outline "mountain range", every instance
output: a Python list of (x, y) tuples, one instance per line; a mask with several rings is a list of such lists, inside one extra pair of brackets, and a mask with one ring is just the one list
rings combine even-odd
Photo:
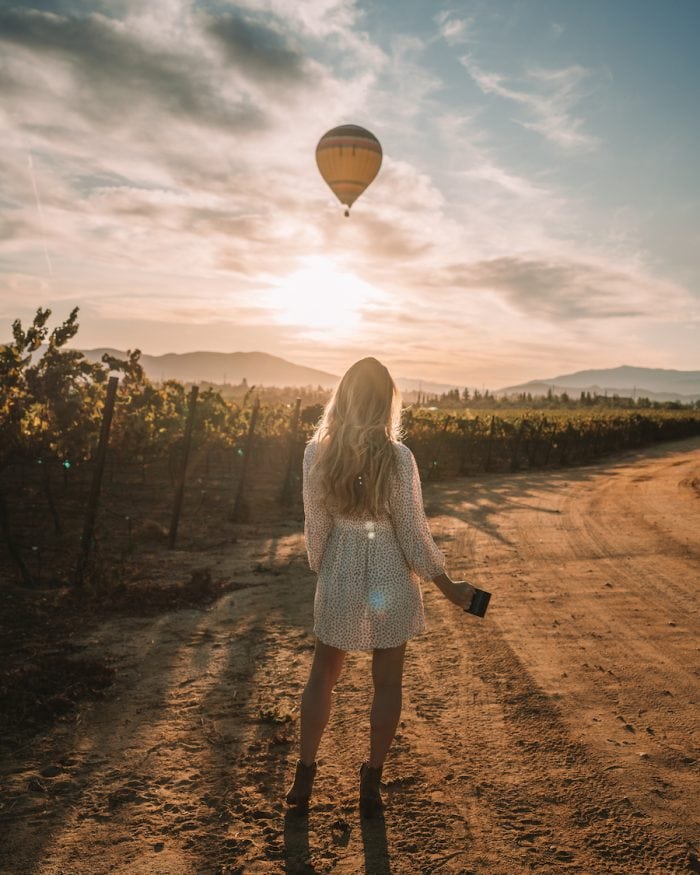
[[(172, 353), (157, 356), (142, 354), (140, 360), (148, 377), (154, 381), (174, 379), (184, 382), (202, 382), (239, 385), (245, 379), (249, 385), (272, 386), (321, 386), (329, 390), (337, 384), (340, 376), (321, 370), (296, 364), (271, 354), (259, 352), (238, 352), (226, 353), (202, 351), (178, 354)], [(668, 369), (622, 366), (614, 368), (585, 370), (496, 389), (492, 394), (505, 395), (525, 392), (534, 395), (545, 395), (550, 389), (556, 394), (566, 392), (575, 397), (582, 391), (601, 394), (642, 397), (658, 400), (694, 401), (700, 399), (700, 371), (684, 371)], [(402, 393), (418, 391), (440, 393), (456, 388), (463, 389), (465, 384), (445, 384), (412, 377), (397, 376), (395, 380)], [(82, 350), (88, 359), (99, 361), (104, 353), (123, 358), (127, 355), (124, 351), (107, 348)]]
[[(270, 354), (259, 352), (237, 352), (227, 353), (200, 351), (179, 354), (171, 353), (157, 356), (142, 354), (140, 360), (147, 377), (154, 381), (173, 379), (183, 382), (202, 382), (239, 385), (245, 378), (249, 385), (268, 386), (321, 386), (329, 389), (337, 383), (339, 377), (324, 371), (296, 364)], [(126, 358), (126, 352), (109, 348), (81, 350), (89, 360), (100, 361), (104, 352), (118, 358)]]
[(593, 393), (641, 398), (646, 397), (652, 400), (677, 400), (685, 402), (694, 401), (700, 399), (700, 371), (686, 371), (625, 366), (615, 367), (617, 368), (585, 370), (546, 379), (535, 380), (501, 389), (496, 394), (505, 394), (528, 392), (533, 395), (544, 395), (551, 389), (554, 394), (560, 394), (564, 391), (571, 395), (578, 395), (582, 390)]
[[(171, 353), (155, 356), (141, 353), (140, 361), (148, 378), (154, 381), (173, 379), (183, 382), (202, 382), (239, 385), (244, 378), (249, 385), (286, 387), (321, 386), (325, 389), (332, 389), (341, 377), (322, 370), (296, 364), (279, 357), (260, 352), (239, 352), (225, 353), (200, 351), (180, 354)], [(417, 378), (406, 378), (396, 377), (397, 386), (403, 391), (420, 390), (432, 393), (440, 393), (456, 387), (452, 384), (445, 384)], [(126, 351), (110, 348), (97, 348), (80, 350), (89, 360), (100, 361), (104, 352), (119, 358), (126, 358)]]

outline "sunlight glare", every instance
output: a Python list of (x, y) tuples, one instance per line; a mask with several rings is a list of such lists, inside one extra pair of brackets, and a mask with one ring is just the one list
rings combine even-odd
[(335, 335), (351, 331), (359, 325), (363, 310), (371, 309), (385, 297), (379, 290), (348, 272), (340, 270), (330, 259), (320, 256), (304, 258), (305, 266), (293, 274), (275, 283), (265, 296), (265, 305), (270, 307), (278, 323), (318, 330), (330, 331)]

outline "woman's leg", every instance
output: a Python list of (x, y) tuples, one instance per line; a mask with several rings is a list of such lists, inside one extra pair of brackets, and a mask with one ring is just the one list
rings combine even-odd
[(300, 758), (305, 765), (311, 765), (315, 760), (320, 741), (330, 715), (332, 690), (341, 672), (345, 656), (345, 651), (325, 644), (317, 638), (316, 640), (314, 656), (309, 678), (303, 693), (301, 703)]
[(392, 648), (373, 649), (372, 671), (374, 692), (370, 715), (370, 754), (369, 765), (375, 768), (382, 766), (394, 737), (401, 713), (402, 697), (402, 677), (406, 643)]

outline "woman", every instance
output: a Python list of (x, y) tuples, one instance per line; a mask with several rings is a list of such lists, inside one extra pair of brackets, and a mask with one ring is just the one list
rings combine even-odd
[(338, 383), (304, 452), (303, 471), (304, 532), (310, 568), (318, 574), (314, 603), (315, 650), (310, 675), (301, 699), (300, 753), (293, 785), (285, 797), (288, 804), (307, 810), (317, 766), (315, 757), (330, 714), (332, 690), (339, 676), (347, 650), (372, 650), (373, 700), (370, 715), (370, 754), (360, 767), (360, 810), (367, 817), (384, 807), (379, 787), (383, 764), (395, 734), (401, 712), (403, 663), (407, 640), (426, 631), (420, 579), (433, 581), (446, 598), (462, 608), (468, 608), (475, 590), (468, 582), (453, 582), (445, 572), (445, 558), (432, 539), (423, 506), (420, 479), (415, 459), (410, 449), (401, 442), (401, 397), (388, 371), (376, 358), (366, 357), (353, 364)]

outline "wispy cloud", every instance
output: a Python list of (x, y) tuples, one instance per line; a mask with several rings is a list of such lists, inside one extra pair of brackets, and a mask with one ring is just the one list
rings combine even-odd
[(271, 13), (278, 18), (287, 21), (292, 29), (308, 33), (316, 37), (325, 38), (334, 34), (346, 35), (352, 31), (361, 14), (354, 0), (306, 0), (302, 3), (292, 0), (242, 0), (236, 3), (226, 0), (225, 5), (247, 9), (262, 13)]
[(564, 32), (565, 29), (563, 25), (557, 22), (553, 21), (550, 24), (550, 33), (552, 37), (556, 40), (560, 38)]
[(528, 68), (524, 77), (516, 86), (509, 85), (507, 77), (483, 69), (468, 55), (459, 59), (484, 94), (492, 94), (512, 101), (524, 107), (532, 115), (532, 120), (515, 120), (524, 127), (538, 132), (548, 140), (566, 149), (587, 150), (599, 145), (598, 137), (583, 131), (584, 119), (575, 114), (575, 107), (588, 93), (583, 86), (592, 79), (592, 71), (579, 65), (574, 65), (560, 69)]
[(460, 17), (452, 11), (443, 10), (436, 15), (434, 19), (438, 26), (440, 34), (450, 46), (468, 43), (474, 40), (474, 19), (470, 17), (466, 18)]
[(308, 75), (303, 52), (293, 45), (289, 37), (276, 27), (249, 18), (241, 14), (229, 13), (222, 16), (206, 15), (203, 33), (210, 35), (220, 44), (227, 62), (235, 67), (244, 67), (254, 78), (274, 81), (276, 87), (283, 86), (288, 82), (301, 80)]
[(667, 281), (655, 280), (629, 266), (620, 265), (616, 270), (608, 264), (582, 260), (512, 256), (451, 266), (445, 274), (451, 274), (450, 283), (459, 287), (489, 290), (503, 293), (510, 304), (520, 312), (556, 323), (593, 319), (598, 323), (602, 320), (657, 316), (659, 296), (665, 299), (667, 318), (678, 318), (688, 301), (683, 289)]

